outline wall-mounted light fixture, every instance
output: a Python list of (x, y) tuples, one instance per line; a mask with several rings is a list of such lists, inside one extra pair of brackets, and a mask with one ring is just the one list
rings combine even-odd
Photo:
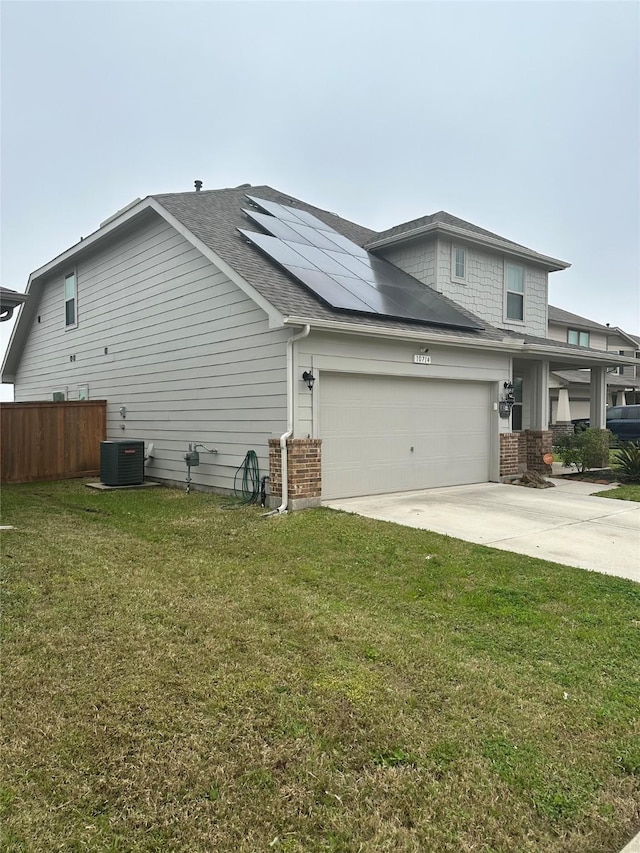
[(126, 418), (127, 410), (125, 406), (121, 406), (119, 410), (119, 413), (122, 418)]
[(314, 374), (310, 371), (305, 371), (302, 376), (303, 382), (304, 380), (306, 384), (310, 391), (312, 391), (315, 380)]

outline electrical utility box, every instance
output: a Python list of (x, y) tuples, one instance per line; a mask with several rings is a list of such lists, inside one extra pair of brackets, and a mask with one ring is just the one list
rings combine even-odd
[(100, 445), (100, 480), (105, 485), (111, 486), (138, 485), (144, 482), (144, 441), (130, 440), (122, 440), (120, 441), (102, 441)]

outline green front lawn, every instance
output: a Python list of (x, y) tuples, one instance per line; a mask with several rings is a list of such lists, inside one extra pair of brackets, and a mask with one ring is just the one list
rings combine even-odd
[(569, 568), (420, 531), (321, 509), (265, 520), (258, 509), (225, 510), (220, 498), (169, 490), (93, 493), (77, 481), (3, 488), (3, 523), (17, 526), (4, 534), (3, 702), (0, 843), (4, 851), (160, 851), (252, 853), (330, 851), (479, 851), (483, 853), (615, 853), (640, 827), (640, 587), (633, 582)]
[(614, 499), (640, 502), (640, 485), (622, 485), (617, 487), (617, 488), (595, 493), (599, 497), (604, 497)]

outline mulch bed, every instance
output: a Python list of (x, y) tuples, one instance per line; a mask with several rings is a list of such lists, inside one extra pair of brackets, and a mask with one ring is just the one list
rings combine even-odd
[(569, 471), (565, 474), (553, 475), (556, 477), (605, 485), (613, 483), (619, 482), (619, 476), (617, 472), (609, 468), (604, 469), (593, 469), (581, 473), (574, 471)]

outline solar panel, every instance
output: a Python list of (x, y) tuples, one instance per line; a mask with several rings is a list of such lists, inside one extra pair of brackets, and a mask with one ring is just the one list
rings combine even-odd
[(309, 213), (277, 203), (246, 196), (267, 214), (245, 209), (247, 216), (270, 234), (261, 234), (239, 229), (240, 233), (286, 270), (332, 308), (422, 322), (434, 325), (477, 330), (483, 327), (471, 320), (441, 295), (390, 263), (372, 255)]
[(332, 231), (333, 229), (318, 218), (304, 210), (296, 209), (277, 203), (263, 200), (247, 195), (247, 198), (256, 205), (277, 218), (287, 222), (298, 222), (315, 228), (321, 230), (327, 230)]
[(265, 214), (258, 213), (250, 210), (242, 210), (245, 214), (267, 231), (273, 236), (283, 240), (294, 241), (309, 245), (316, 245), (301, 235), (291, 224), (278, 219), (274, 216)]

